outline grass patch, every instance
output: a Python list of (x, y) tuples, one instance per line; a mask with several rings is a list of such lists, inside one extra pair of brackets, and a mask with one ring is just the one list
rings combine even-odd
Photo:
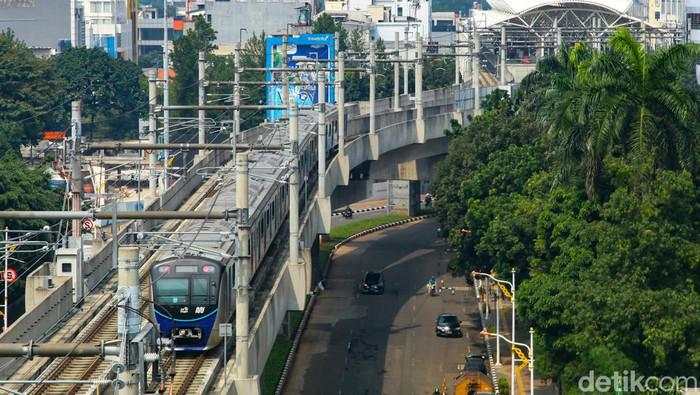
[[(277, 337), (265, 365), (261, 379), (261, 386), (262, 394), (267, 395), (273, 395), (279, 382), (283, 368), (293, 344), (293, 339), (290, 340), (287, 336), (280, 334)], [(289, 311), (291, 326), (295, 331), (304, 315), (302, 311)]]
[(408, 218), (408, 216), (403, 214), (393, 213), (376, 217), (360, 220), (339, 226), (330, 230), (330, 238), (335, 242), (340, 241), (352, 235), (371, 228), (382, 225), (402, 220)]

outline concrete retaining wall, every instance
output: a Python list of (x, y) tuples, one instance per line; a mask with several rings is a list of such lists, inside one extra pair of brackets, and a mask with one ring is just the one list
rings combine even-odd
[[(24, 343), (34, 339), (38, 339), (52, 326), (65, 316), (73, 306), (72, 297), (73, 284), (70, 277), (62, 277), (53, 276), (55, 291), (45, 294), (45, 298), (32, 309), (21, 316), (0, 336), (0, 343)], [(7, 379), (24, 363), (24, 358), (0, 358), (0, 378)], [(42, 266), (34, 272), (41, 272), (46, 269)], [(44, 276), (37, 276), (33, 274), (35, 279)]]

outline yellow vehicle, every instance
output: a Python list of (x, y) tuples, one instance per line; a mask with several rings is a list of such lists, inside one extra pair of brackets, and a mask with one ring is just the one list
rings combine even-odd
[(493, 394), (494, 390), (491, 379), (486, 375), (481, 372), (464, 370), (456, 379), (455, 390), (454, 395), (480, 395)]

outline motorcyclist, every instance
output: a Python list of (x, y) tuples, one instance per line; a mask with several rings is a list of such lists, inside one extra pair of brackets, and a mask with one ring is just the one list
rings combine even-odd
[(426, 207), (430, 207), (433, 199), (431, 194), (429, 193), (428, 192), (425, 196), (425, 205)]
[(437, 284), (436, 278), (433, 276), (431, 276), (427, 284), (427, 287), (429, 294), (433, 294), (435, 291)]
[(348, 206), (343, 210), (342, 215), (347, 218), (351, 218), (353, 214), (353, 213), (352, 209)]

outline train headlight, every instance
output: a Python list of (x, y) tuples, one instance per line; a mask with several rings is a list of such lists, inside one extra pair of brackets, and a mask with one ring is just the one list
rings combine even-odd
[(169, 273), (171, 269), (170, 265), (164, 265), (159, 267), (158, 268), (158, 272), (162, 274)]
[(202, 271), (205, 273), (214, 273), (215, 271), (215, 267), (210, 265), (206, 265), (202, 267)]

